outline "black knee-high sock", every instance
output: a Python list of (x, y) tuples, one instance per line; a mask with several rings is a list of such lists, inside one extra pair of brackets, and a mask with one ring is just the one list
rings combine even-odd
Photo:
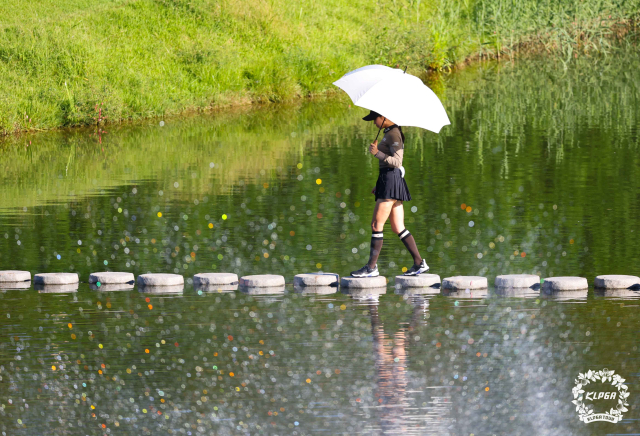
[(368, 266), (373, 269), (376, 265), (383, 243), (383, 232), (377, 232), (373, 231), (372, 234), (370, 249), (370, 257), (368, 262)]
[(405, 229), (398, 235), (405, 246), (412, 256), (414, 261), (414, 264), (418, 265), (423, 261), (420, 255), (414, 238), (409, 231)]

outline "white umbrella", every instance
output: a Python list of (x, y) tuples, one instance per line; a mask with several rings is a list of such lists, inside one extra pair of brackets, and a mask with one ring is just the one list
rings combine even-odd
[(413, 126), (423, 128), (438, 133), (443, 126), (451, 124), (441, 102), (432, 90), (425, 85), (420, 79), (401, 70), (381, 65), (369, 65), (347, 73), (333, 84), (345, 91), (350, 97), (355, 105), (377, 112), (400, 126)]

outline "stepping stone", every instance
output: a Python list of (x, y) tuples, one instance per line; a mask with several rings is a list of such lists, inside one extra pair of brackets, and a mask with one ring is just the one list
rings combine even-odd
[(468, 289), (472, 290), (479, 289), (488, 289), (488, 282), (486, 277), (476, 276), (455, 276), (453, 277), (445, 278), (442, 283), (442, 289), (459, 290), (464, 290)]
[(336, 293), (338, 290), (338, 286), (310, 286), (298, 285), (294, 283), (294, 289), (303, 295), (328, 295)]
[(640, 288), (640, 278), (635, 276), (623, 275), (601, 275), (596, 277), (594, 283), (596, 288), (611, 289), (636, 289)]
[(330, 273), (325, 273), (319, 272), (321, 273), (299, 274), (294, 277), (294, 286), (333, 286), (337, 287), (339, 283), (339, 278), (338, 274)]
[(441, 284), (441, 280), (439, 275), (435, 274), (423, 274), (425, 273), (414, 276), (407, 276), (401, 275), (395, 277), (395, 288), (427, 288), (432, 287), (439, 288)]
[(340, 286), (347, 288), (363, 289), (376, 288), (386, 288), (387, 284), (387, 279), (383, 276), (379, 276), (375, 277), (365, 277), (361, 278), (353, 277), (342, 277), (340, 281)]
[[(250, 295), (263, 295), (284, 294), (285, 290), (284, 284), (277, 286), (241, 286), (241, 292)], [(281, 277), (280, 275), (275, 277)]]
[(79, 278), (77, 273), (42, 273), (34, 275), (34, 284), (51, 285), (59, 285), (72, 284), (79, 283)]
[(256, 275), (244, 276), (240, 278), (239, 282), (240, 286), (252, 288), (271, 287), (280, 286), (284, 287), (285, 283), (284, 277), (280, 275)]
[(160, 295), (167, 294), (182, 294), (184, 291), (184, 285), (180, 284), (181, 285), (161, 285), (157, 286), (153, 285), (144, 286), (140, 286), (139, 292), (146, 294)]
[(588, 288), (588, 282), (586, 278), (578, 277), (551, 277), (544, 279), (543, 288), (547, 293), (552, 292), (564, 291), (585, 290), (585, 292)]
[(10, 282), (14, 283), (15, 282), (22, 282), (31, 280), (31, 276), (30, 272), (26, 271), (10, 270), (5, 271), (0, 271), (0, 283)]
[(465, 289), (442, 289), (442, 295), (449, 297), (463, 299), (483, 299), (488, 297), (488, 289), (480, 289), (482, 288), (474, 289), (467, 288)]
[(495, 282), (495, 288), (525, 288), (538, 289), (540, 286), (540, 278), (538, 275), (522, 274), (512, 274), (508, 275), (500, 275), (496, 277)]
[(96, 273), (91, 273), (89, 277), (89, 283), (91, 284), (100, 283), (101, 285), (108, 284), (112, 284), (135, 283), (135, 278), (133, 274), (128, 272), (98, 272)]
[(184, 279), (182, 275), (161, 273), (156, 274), (143, 274), (138, 276), (137, 282), (140, 287), (181, 286), (183, 287), (184, 283)]
[(34, 289), (38, 290), (39, 293), (72, 293), (78, 291), (79, 283), (70, 283), (68, 284), (34, 284)]
[(193, 276), (193, 283), (194, 287), (205, 287), (213, 285), (238, 285), (238, 278), (237, 274), (231, 273), (200, 273)]
[(90, 283), (90, 289), (96, 291), (106, 292), (125, 291), (129, 291), (134, 289), (134, 283), (110, 283), (104, 284), (103, 285), (101, 281), (99, 287), (97, 283)]

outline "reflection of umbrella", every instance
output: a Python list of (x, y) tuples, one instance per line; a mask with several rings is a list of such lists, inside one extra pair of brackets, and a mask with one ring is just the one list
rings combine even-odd
[(438, 133), (443, 126), (451, 124), (441, 102), (432, 90), (425, 85), (420, 79), (401, 70), (379, 65), (370, 65), (351, 71), (334, 83), (348, 94), (355, 105), (374, 111), (402, 126), (411, 126), (420, 127)]

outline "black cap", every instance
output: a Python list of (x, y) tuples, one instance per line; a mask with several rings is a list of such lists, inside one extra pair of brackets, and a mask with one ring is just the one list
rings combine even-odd
[(370, 111), (370, 113), (364, 117), (362, 119), (365, 121), (372, 121), (374, 120), (381, 115), (374, 111)]

